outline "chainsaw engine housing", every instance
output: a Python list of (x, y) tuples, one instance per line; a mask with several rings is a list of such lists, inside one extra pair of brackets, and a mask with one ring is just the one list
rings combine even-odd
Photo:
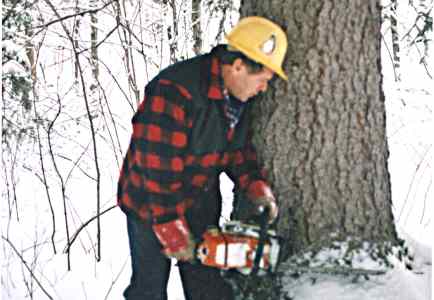
[[(252, 270), (259, 241), (260, 226), (255, 225), (245, 224), (238, 221), (230, 221), (223, 225), (221, 229), (215, 227), (208, 230), (202, 235), (203, 240), (199, 245), (197, 249), (197, 258), (205, 265), (225, 270), (234, 268), (239, 270), (242, 274), (249, 274)], [(276, 234), (274, 230), (268, 230), (262, 256), (259, 265), (260, 274), (269, 271), (273, 272), (277, 264), (280, 247)]]

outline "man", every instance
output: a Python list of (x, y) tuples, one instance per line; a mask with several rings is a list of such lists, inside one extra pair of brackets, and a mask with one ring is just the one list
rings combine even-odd
[(277, 217), (277, 206), (271, 190), (258, 166), (254, 149), (249, 139), (249, 121), (250, 99), (266, 89), (275, 72), (287, 81), (281, 66), (287, 47), (286, 36), (280, 27), (268, 20), (260, 17), (249, 17), (241, 20), (227, 37), (228, 45), (217, 46), (209, 53), (173, 65), (162, 71), (146, 86), (145, 97), (132, 120), (133, 131), (130, 145), (123, 164), (118, 185), (118, 203), (127, 216), (127, 221), (132, 263), (132, 275), (130, 284), (124, 293), (126, 299), (158, 300), (167, 298), (166, 288), (170, 269), (170, 258), (177, 258), (186, 300), (232, 300), (234, 296), (230, 285), (221, 278), (219, 270), (201, 265), (195, 259), (195, 246), (208, 226), (217, 225), (221, 211), (221, 196), (219, 190), (219, 174), (224, 171), (247, 196), (256, 207), (268, 207), (270, 223)]

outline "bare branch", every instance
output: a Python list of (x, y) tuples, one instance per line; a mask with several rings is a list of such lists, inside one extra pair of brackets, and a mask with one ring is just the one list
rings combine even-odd
[(65, 253), (69, 253), (72, 245), (78, 236), (81, 231), (88, 225), (93, 221), (106, 213), (114, 208), (118, 207), (116, 206), (118, 205), (114, 205), (110, 207), (97, 214), (81, 225), (77, 230), (72, 236), (71, 240), (68, 242), (63, 251)]
[(432, 182), (432, 178), (431, 178), (429, 183), (427, 187), (425, 192), (423, 204), (422, 213), (420, 220), (420, 224), (424, 223), (423, 222), (424, 216), (425, 218), (426, 204), (427, 200), (429, 199), (428, 194), (431, 188)]
[[(107, 40), (116, 30), (119, 26), (119, 24), (116, 24), (114, 28), (110, 30), (108, 34), (99, 42), (93, 47), (97, 48)], [(84, 49), (78, 52), (78, 54), (81, 54), (85, 52), (90, 50), (92, 48), (90, 47), (85, 49)]]
[[(45, 167), (42, 150), (42, 145), (41, 141), (40, 128), (39, 122), (37, 122), (36, 126), (36, 130), (38, 146), (38, 150), (40, 165), (42, 173), (42, 177), (41, 179), (45, 188), (45, 190), (48, 202), (50, 208), (52, 223), (52, 229), (51, 240), (54, 253), (55, 254), (57, 253), (56, 248), (54, 238), (55, 240), (56, 226), (54, 208), (53, 208), (51, 196), (49, 190), (49, 183), (48, 185), (46, 174)], [(36, 119), (39, 118), (36, 107), (36, 100), (37, 94), (35, 88), (35, 84), (33, 88), (34, 89), (33, 94), (34, 92), (34, 105), (33, 105), (35, 117)]]
[[(60, 22), (68, 38), (72, 45), (78, 68), (79, 68), (79, 72), (85, 105), (90, 127), (92, 137), (93, 145), (93, 150), (97, 183), (96, 181), (97, 204), (97, 237), (98, 245), (97, 256), (96, 258), (99, 262), (101, 258), (101, 249), (100, 232), (101, 232), (99, 215), (100, 209), (100, 172), (98, 160), (97, 144), (96, 139), (96, 132), (93, 121), (92, 115), (90, 110), (89, 103), (86, 91), (86, 82), (83, 75), (83, 71), (80, 62), (80, 57), (77, 50), (75, 46), (74, 40), (72, 36), (67, 28), (63, 22)], [(48, 0), (44, 0), (51, 9), (55, 15), (59, 18), (60, 16), (58, 12), (52, 3)], [(69, 258), (69, 251), (68, 256)]]
[(102, 7), (94, 9), (91, 9), (68, 15), (62, 17), (57, 13), (56, 12), (57, 19), (51, 21), (44, 24), (33, 27), (34, 29), (41, 28), (46, 28), (51, 25), (57, 23), (62, 22), (68, 19), (80, 16), (83, 16), (87, 14), (92, 14), (96, 13), (101, 10), (102, 10), (113, 3), (113, 2), (117, 2), (119, 0), (112, 0), (103, 5)]
[(118, 1), (115, 7), (117, 16), (116, 17), (118, 24), (122, 24), (120, 22), (121, 18), (127, 20), (125, 25), (121, 26), (121, 32), (119, 32), (119, 38), (125, 42), (122, 45), (125, 53), (124, 58), (124, 62), (125, 66), (128, 76), (128, 83), (133, 92), (135, 97), (135, 102), (137, 106), (140, 101), (140, 91), (138, 90), (136, 78), (133, 66), (134, 66), (133, 60), (133, 56), (131, 52), (132, 44), (132, 39), (133, 35), (131, 34), (132, 30), (130, 29), (130, 25), (126, 17), (122, 18), (122, 10), (125, 14), (125, 6), (121, 10), (121, 6)]
[(41, 289), (46, 296), (50, 299), (53, 299), (53, 297), (47, 292), (38, 279), (23, 257), (16, 248), (10, 240), (6, 237), (2, 236), (2, 239), (8, 243), (15, 253), (18, 256), (22, 263), (28, 271), (37, 284)]
[[(52, 129), (57, 119), (61, 113), (62, 104), (59, 95), (57, 95), (58, 106), (58, 110), (54, 118), (50, 123), (47, 130), (48, 142), (49, 151), (52, 162), (56, 173), (58, 178), (59, 178), (62, 196), (63, 202), (63, 210), (65, 223), (66, 237), (69, 242), (69, 226), (67, 209), (66, 202), (66, 195), (65, 193), (66, 189), (64, 180), (57, 165), (54, 154), (51, 139), (51, 135)], [(67, 258), (67, 262), (68, 270), (71, 270), (70, 257), (68, 254)]]
[[(399, 222), (407, 205), (409, 199), (410, 193), (416, 180), (417, 174), (421, 166), (428, 154), (430, 149), (431, 149), (431, 146), (424, 150), (426, 151), (421, 155), (421, 158), (418, 164), (416, 165), (412, 178), (408, 187), (407, 193), (403, 204), (397, 218), (397, 222)], [(405, 223), (407, 222), (408, 216), (408, 214), (406, 220), (405, 218)], [(411, 212), (411, 207), (410, 210)]]
[(386, 42), (384, 37), (383, 34), (381, 34), (381, 38), (387, 51), (389, 55), (389, 57), (392, 63), (393, 73), (394, 71), (394, 77), (395, 81), (398, 81), (398, 74), (396, 68), (395, 70), (394, 58), (393, 60), (392, 54), (389, 48), (387, 43)]
[(120, 277), (120, 276), (124, 270), (127, 264), (127, 261), (129, 260), (125, 260), (125, 261), (118, 273), (114, 280), (113, 279), (108, 290), (104, 298), (104, 300), (108, 299), (109, 296), (115, 283), (117, 282)]

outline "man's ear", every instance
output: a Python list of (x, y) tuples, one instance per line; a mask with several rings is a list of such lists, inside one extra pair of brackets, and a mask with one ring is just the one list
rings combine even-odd
[(234, 71), (238, 72), (242, 70), (245, 66), (245, 65), (242, 59), (240, 58), (236, 58), (233, 63), (232, 66), (234, 70)]

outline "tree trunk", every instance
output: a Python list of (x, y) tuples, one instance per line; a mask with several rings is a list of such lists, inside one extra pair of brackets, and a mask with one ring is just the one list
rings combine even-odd
[(201, 0), (192, 0), (192, 6), (191, 19), (192, 23), (193, 39), (194, 44), (193, 48), (194, 54), (198, 55), (202, 53), (202, 38), (201, 17)]
[(398, 21), (397, 23), (398, 15), (397, 11), (398, 5), (398, 0), (390, 0), (387, 10), (387, 12), (384, 18), (389, 20), (390, 25), (391, 35), (390, 33), (392, 44), (391, 42), (392, 48), (392, 57), (391, 57), (393, 64), (393, 68), (395, 77), (395, 81), (400, 81), (400, 55), (399, 53), (400, 49), (399, 44)]
[[(269, 179), (279, 203), (280, 215), (277, 226), (278, 232), (283, 238), (281, 256), (283, 260), (290, 256), (311, 250), (315, 251), (331, 246), (333, 242), (352, 240), (351, 249), (359, 249), (366, 240), (383, 254), (388, 252), (389, 246), (397, 241), (391, 206), (390, 178), (387, 167), (388, 149), (386, 137), (385, 107), (380, 68), (380, 5), (375, 0), (336, 1), (295, 0), (291, 1), (244, 1), (241, 5), (241, 16), (254, 15), (264, 16), (281, 25), (287, 35), (289, 45), (284, 67), (289, 79), (288, 83), (276, 79), (271, 85), (269, 90), (256, 104), (254, 115), (254, 141), (260, 157), (269, 173)], [(283, 299), (279, 292), (279, 275), (267, 280), (261, 279), (252, 284), (245, 284), (246, 280), (236, 280), (243, 295), (250, 295), (255, 299)]]
[(167, 31), (167, 35), (169, 43), (171, 63), (175, 63), (178, 62), (178, 43), (179, 35), (178, 12), (178, 8), (175, 0), (169, 0), (168, 3), (171, 9), (172, 13), (172, 24), (168, 26)]
[(331, 1), (295, 0), (291, 1), (243, 1), (241, 15), (262, 15), (280, 24), (287, 33), (289, 46), (284, 68), (290, 78), (288, 83), (277, 80), (258, 103), (255, 118), (255, 143), (268, 171), (280, 208), (278, 230), (285, 240), (283, 252), (284, 256), (312, 247), (323, 247), (329, 245), (331, 241), (349, 238), (376, 243), (397, 241), (391, 206), (390, 178), (387, 167), (388, 149), (386, 137), (385, 107), (380, 68), (380, 7), (378, 1)]
[[(82, 17), (77, 14), (79, 14), (80, 10), (78, 3), (76, 3), (75, 12), (77, 15), (74, 19), (74, 25), (73, 29), (74, 35), (73, 34), (74, 40), (74, 45), (77, 50), (80, 47), (79, 42), (80, 31), (81, 19)], [(76, 60), (74, 63), (74, 78), (75, 82), (79, 82), (79, 70), (78, 63)]]
[[(93, 76), (97, 82), (99, 76), (99, 72), (98, 51), (98, 30), (97, 26), (98, 20), (97, 13), (90, 13), (91, 25), (91, 60), (92, 72)], [(91, 3), (93, 7), (92, 8), (96, 9), (98, 4), (98, 1), (92, 1)]]

